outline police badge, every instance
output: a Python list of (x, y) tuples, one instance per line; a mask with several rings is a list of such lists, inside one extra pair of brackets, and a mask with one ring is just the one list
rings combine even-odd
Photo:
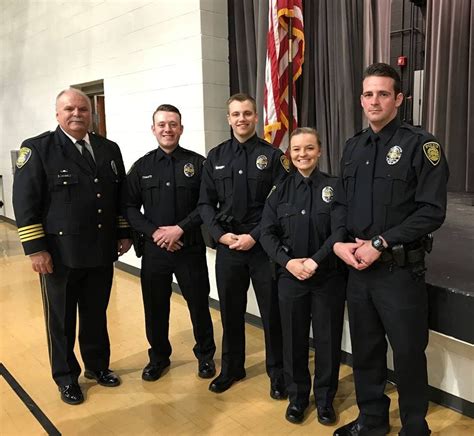
[(441, 153), (439, 144), (435, 142), (428, 142), (423, 145), (423, 150), (425, 155), (431, 163), (435, 166), (440, 162)]
[(256, 160), (256, 165), (259, 170), (261, 170), (265, 169), (268, 165), (268, 159), (266, 155), (259, 155)]
[(386, 161), (389, 165), (393, 165), (397, 163), (400, 159), (403, 151), (401, 147), (397, 145), (391, 147), (388, 152), (386, 156)]
[(184, 166), (183, 170), (186, 177), (193, 177), (195, 173), (194, 165), (191, 163), (186, 163)]
[(16, 165), (17, 168), (20, 169), (25, 165), (31, 156), (32, 155), (32, 151), (30, 148), (26, 147), (21, 147), (17, 158)]
[(322, 190), (321, 196), (322, 194), (322, 200), (327, 203), (330, 203), (333, 199), (334, 195), (334, 191), (332, 187), (330, 186), (325, 186)]

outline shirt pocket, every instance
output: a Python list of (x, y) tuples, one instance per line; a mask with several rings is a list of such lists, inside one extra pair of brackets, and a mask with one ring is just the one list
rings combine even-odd
[(157, 204), (159, 200), (159, 195), (160, 181), (152, 176), (152, 178), (140, 179), (140, 186), (141, 188), (143, 201), (145, 205)]
[(175, 172), (176, 195), (176, 199), (177, 205), (183, 205), (187, 209), (193, 210), (198, 201), (200, 186), (200, 181), (199, 177), (195, 173), (193, 176), (189, 177), (184, 174), (184, 172)]
[(355, 190), (355, 183), (357, 171), (357, 163), (354, 161), (346, 162), (343, 171), (343, 177), (346, 196), (347, 202), (351, 202), (353, 198)]
[(214, 172), (214, 177), (217, 195), (219, 200), (221, 202), (227, 198), (232, 196), (232, 167), (225, 167)]
[(286, 239), (292, 240), (296, 226), (297, 211), (295, 206), (287, 203), (284, 203), (277, 206), (276, 212), (278, 221), (281, 228), (283, 232), (283, 238)]
[(257, 171), (256, 182), (256, 195), (255, 199), (259, 202), (264, 203), (273, 185), (272, 174), (271, 168), (265, 168), (267, 169)]
[(406, 198), (406, 193), (408, 189), (409, 169), (408, 167), (399, 165), (388, 167), (384, 166), (375, 170), (374, 179), (374, 199), (381, 202), (385, 205), (390, 205), (395, 206), (402, 203), (403, 199)]
[(79, 178), (77, 174), (73, 174), (69, 173), (65, 174), (61, 173), (49, 175), (48, 178), (48, 182), (49, 186), (52, 196), (52, 202), (55, 203), (56, 202), (70, 204), (73, 198), (79, 184)]

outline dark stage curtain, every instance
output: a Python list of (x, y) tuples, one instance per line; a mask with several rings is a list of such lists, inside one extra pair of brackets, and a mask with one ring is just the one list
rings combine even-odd
[(451, 191), (474, 192), (474, 143), (472, 139), (474, 134), (474, 0), (429, 0), (427, 6), (426, 54), (425, 63), (425, 98), (423, 112), (424, 127), (438, 138), (447, 153), (450, 169), (450, 178), (448, 186)]

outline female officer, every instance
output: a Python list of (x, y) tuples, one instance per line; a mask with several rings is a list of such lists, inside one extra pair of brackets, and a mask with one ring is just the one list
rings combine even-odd
[(287, 384), (290, 402), (285, 415), (287, 420), (293, 423), (301, 423), (309, 403), (311, 388), (311, 378), (308, 366), (310, 323), (312, 323), (315, 352), (314, 394), (319, 422), (328, 426), (337, 420), (332, 403), (337, 391), (341, 349), (341, 341), (345, 294), (345, 280), (344, 273), (332, 252), (331, 221), (336, 228), (336, 218), (331, 216), (331, 207), (336, 179), (320, 171), (317, 166), (321, 151), (319, 133), (311, 128), (297, 128), (290, 137), (290, 156), (294, 171), (278, 186), (273, 189), (267, 201), (262, 218), (261, 245), (276, 264), (278, 283), (278, 291), (283, 331), (283, 345), (285, 380)]

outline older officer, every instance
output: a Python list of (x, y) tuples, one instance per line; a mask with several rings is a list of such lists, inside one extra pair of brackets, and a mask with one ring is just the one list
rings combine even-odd
[(200, 228), (202, 222), (197, 209), (197, 204), (204, 157), (179, 145), (179, 140), (183, 132), (180, 112), (175, 106), (164, 104), (158, 107), (153, 115), (152, 131), (157, 140), (159, 147), (145, 155), (135, 163), (127, 176), (127, 217), (133, 228), (144, 235), (145, 239), (141, 273), (141, 279), (147, 337), (150, 344), (149, 363), (143, 370), (142, 379), (148, 381), (156, 381), (170, 364), (171, 346), (168, 338), (172, 274), (176, 275), (178, 283), (189, 308), (196, 344), (193, 350), (199, 362), (198, 374), (202, 379), (215, 376), (213, 328), (208, 303), (210, 289), (204, 244)]
[(402, 435), (426, 435), (430, 433), (425, 417), (428, 409), (428, 389), (425, 350), (428, 340), (428, 318), (427, 295), (424, 278), (424, 255), (429, 249), (429, 234), (441, 226), (445, 218), (446, 207), (448, 168), (441, 146), (432, 135), (421, 129), (399, 122), (397, 112), (403, 100), (398, 73), (390, 65), (377, 63), (370, 66), (365, 70), (361, 103), (370, 126), (347, 141), (341, 164), (341, 182), (336, 194), (335, 207), (345, 215), (348, 238), (334, 245), (334, 252), (351, 267), (348, 281), (347, 296), (353, 355), (353, 367), (357, 399), (360, 412), (358, 419), (336, 430), (335, 435), (386, 434), (389, 430), (389, 398), (383, 394), (387, 376), (386, 357), (387, 345), (386, 334), (393, 349), (395, 376), (398, 390)]
[(319, 136), (316, 130), (302, 127), (293, 131), (290, 137), (290, 153), (291, 161), (296, 170), (280, 184), (268, 198), (262, 217), (260, 243), (277, 265), (278, 291), (283, 330), (284, 368), (290, 403), (286, 412), (286, 419), (296, 424), (303, 421), (311, 390), (311, 379), (308, 367), (308, 340), (312, 323), (316, 354), (315, 367), (314, 392), (319, 422), (325, 425), (333, 424), (337, 418), (332, 404), (337, 390), (341, 351), (341, 343), (345, 296), (345, 284), (344, 269), (332, 251), (331, 222), (331, 206), (337, 179), (318, 170), (317, 166), (321, 151)]
[(255, 132), (257, 121), (256, 104), (253, 98), (245, 94), (235, 94), (228, 99), (228, 121), (235, 136), (211, 150), (205, 163), (199, 203), (200, 213), (212, 236), (217, 242), (216, 275), (223, 328), (222, 363), (221, 373), (210, 385), (209, 389), (219, 394), (230, 388), (233, 383), (245, 377), (245, 331), (244, 318), (247, 302), (247, 291), (251, 278), (254, 287), (265, 333), (266, 359), (266, 369), (271, 381), (270, 396), (275, 399), (287, 398), (283, 377), (281, 325), (275, 281), (271, 275), (268, 258), (259, 243), (261, 215), (266, 198), (272, 186), (285, 176), (287, 163), (282, 152), (258, 137)]
[(87, 378), (95, 379), (100, 385), (112, 387), (121, 384), (119, 379), (109, 368), (110, 350), (106, 319), (106, 311), (110, 295), (114, 261), (131, 247), (128, 224), (121, 215), (119, 203), (120, 186), (125, 174), (121, 153), (117, 144), (87, 131), (91, 123), (91, 107), (89, 98), (79, 90), (67, 89), (59, 94), (56, 100), (56, 117), (59, 125), (54, 132), (47, 132), (23, 142), (16, 165), (13, 190), (13, 202), (19, 235), (25, 252), (30, 258), (33, 270), (40, 274), (52, 375), (60, 390), (62, 400), (69, 404), (80, 404), (84, 399), (78, 381), (81, 369), (73, 351), (76, 332), (76, 311), (79, 310), (79, 344)]

